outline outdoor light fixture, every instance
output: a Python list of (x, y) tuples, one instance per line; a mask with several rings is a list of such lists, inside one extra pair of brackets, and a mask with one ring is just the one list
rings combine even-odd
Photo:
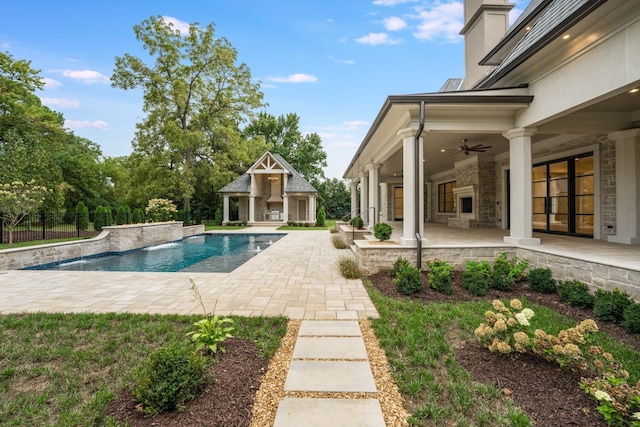
[(274, 182), (272, 181), (277, 181), (278, 179), (278, 177), (273, 175), (269, 175), (271, 176), (268, 176), (268, 180)]
[(629, 93), (635, 93), (640, 91), (640, 88), (634, 88), (630, 90)]

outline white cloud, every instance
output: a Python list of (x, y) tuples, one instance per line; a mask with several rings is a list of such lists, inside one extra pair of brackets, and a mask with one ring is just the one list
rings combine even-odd
[(329, 54), (329, 59), (337, 63), (352, 65), (356, 63), (354, 60), (346, 59), (342, 59), (334, 57), (336, 56), (330, 55)]
[(398, 4), (402, 4), (411, 2), (415, 2), (418, 0), (374, 0), (373, 4), (377, 5), (386, 6), (392, 6)]
[(49, 107), (66, 108), (77, 108), (80, 104), (78, 100), (71, 99), (67, 98), (52, 98), (43, 97), (41, 100), (43, 104)]
[(108, 123), (101, 120), (91, 121), (83, 120), (85, 121), (65, 120), (65, 127), (72, 129), (93, 129), (106, 130), (112, 128)]
[(71, 62), (82, 62), (78, 59), (72, 58), (71, 57), (68, 57), (64, 59)]
[(438, 38), (443, 38), (450, 41), (457, 41), (462, 39), (459, 33), (463, 25), (463, 2), (455, 1), (453, 2), (439, 4), (428, 10), (420, 10), (417, 18), (422, 22), (417, 27), (418, 31), (413, 34), (417, 39), (428, 40), (432, 40)]
[(63, 76), (71, 78), (77, 80), (79, 80), (86, 84), (101, 83), (109, 83), (109, 78), (103, 75), (97, 71), (89, 70), (58, 70), (56, 71), (61, 72)]
[(367, 121), (361, 120), (357, 121), (345, 121), (344, 120), (343, 125), (348, 126), (353, 126), (357, 127), (364, 126), (368, 126), (371, 124)]
[(53, 79), (47, 78), (43, 78), (41, 79), (44, 84), (45, 89), (51, 89), (59, 87), (63, 84), (58, 81)]
[(355, 39), (356, 42), (364, 44), (368, 44), (373, 46), (382, 44), (391, 45), (397, 44), (401, 42), (401, 39), (394, 39), (390, 38), (388, 34), (384, 33), (369, 33), (368, 35)]
[(4, 42), (0, 44), (0, 47), (3, 49), (8, 49), (10, 48), (10, 44), (8, 42)]
[(385, 18), (383, 21), (385, 28), (389, 31), (396, 31), (401, 30), (407, 27), (407, 23), (402, 19), (398, 17), (388, 17), (390, 18)]
[(268, 77), (267, 80), (275, 82), (286, 83), (313, 83), (318, 80), (316, 76), (301, 73), (298, 73), (283, 77)]
[(172, 25), (174, 29), (178, 30), (179, 31), (181, 35), (186, 35), (189, 33), (189, 29), (190, 25), (187, 23), (183, 21), (181, 21), (176, 18), (168, 16), (161, 16), (164, 21), (164, 22)]

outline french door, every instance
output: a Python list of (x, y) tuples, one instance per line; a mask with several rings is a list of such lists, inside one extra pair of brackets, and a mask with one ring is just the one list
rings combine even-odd
[(589, 237), (593, 237), (594, 227), (594, 180), (593, 153), (534, 165), (532, 173), (533, 214), (532, 218), (534, 230), (545, 232)]

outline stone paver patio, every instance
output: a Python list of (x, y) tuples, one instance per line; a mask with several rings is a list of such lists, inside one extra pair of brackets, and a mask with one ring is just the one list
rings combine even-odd
[[(334, 249), (328, 231), (292, 231), (231, 273), (166, 273), (11, 270), (0, 272), (0, 313), (25, 312), (118, 312), (180, 314), (201, 314), (202, 310), (197, 301), (193, 301), (189, 288), (189, 278), (193, 276), (208, 311), (214, 310), (221, 315), (261, 316), (284, 315), (294, 319), (352, 319), (377, 317), (377, 312), (360, 280), (348, 280), (342, 277), (337, 266), (338, 259), (343, 256), (352, 256), (351, 251)], [(236, 231), (252, 233), (276, 232), (274, 227), (253, 228)]]

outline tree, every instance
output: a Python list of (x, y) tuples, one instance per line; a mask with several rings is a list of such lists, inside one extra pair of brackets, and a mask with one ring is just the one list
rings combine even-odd
[(88, 230), (89, 222), (89, 211), (87, 207), (84, 203), (85, 202), (79, 201), (75, 208), (75, 217), (78, 231), (79, 230), (83, 231)]
[(215, 38), (213, 22), (201, 29), (197, 23), (190, 24), (188, 34), (184, 35), (160, 17), (152, 17), (133, 27), (137, 38), (155, 62), (151, 67), (142, 60), (129, 54), (116, 58), (115, 70), (111, 78), (113, 87), (127, 90), (141, 88), (144, 94), (144, 110), (147, 116), (138, 124), (134, 143), (134, 155), (140, 156), (138, 164), (146, 173), (139, 174), (147, 183), (150, 171), (158, 184), (153, 193), (147, 193), (147, 198), (160, 196), (183, 199), (183, 210), (189, 210), (199, 179), (211, 182), (220, 174), (236, 168), (244, 156), (245, 147), (240, 139), (239, 124), (251, 118), (255, 109), (261, 107), (263, 95), (259, 90), (259, 83), (252, 83), (250, 69), (244, 64), (236, 65), (237, 52), (225, 38)]
[(315, 186), (324, 178), (323, 168), (327, 166), (327, 156), (322, 146), (322, 141), (318, 134), (314, 133), (303, 135), (299, 129), (299, 117), (294, 112), (276, 117), (262, 111), (243, 131), (245, 138), (263, 141), (271, 152), (279, 154), (293, 166), (304, 178)]
[(10, 248), (13, 243), (13, 230), (22, 220), (25, 216), (39, 208), (42, 204), (49, 190), (42, 186), (35, 185), (35, 181), (24, 183), (20, 181), (16, 181), (9, 184), (0, 184), (0, 213), (4, 224), (9, 230), (9, 240), (8, 244)]
[(318, 188), (320, 197), (322, 198), (324, 207), (328, 218), (338, 219), (348, 214), (351, 208), (351, 199), (350, 192), (343, 180), (336, 178), (332, 178), (324, 181)]
[(56, 154), (65, 138), (62, 115), (51, 110), (42, 104), (35, 91), (42, 88), (44, 84), (37, 70), (31, 68), (30, 62), (25, 60), (14, 60), (10, 54), (0, 52), (0, 166), (0, 183), (10, 183), (16, 181), (27, 182), (33, 179), (37, 182), (46, 182), (53, 191), (46, 193), (48, 207), (58, 206), (61, 201), (60, 184), (62, 179), (60, 169), (56, 162)]

